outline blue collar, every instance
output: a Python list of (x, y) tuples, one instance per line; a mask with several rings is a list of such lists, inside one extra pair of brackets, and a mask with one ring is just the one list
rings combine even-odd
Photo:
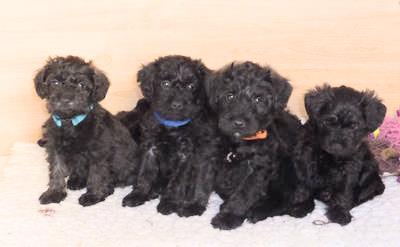
[(63, 124), (63, 121), (68, 120), (70, 120), (73, 126), (74, 127), (78, 125), (83, 121), (85, 120), (89, 112), (94, 108), (92, 104), (91, 106), (90, 104), (88, 113), (84, 114), (80, 114), (73, 117), (69, 119), (62, 119), (59, 115), (55, 114), (51, 114), (53, 115), (51, 116), (53, 121), (58, 128), (61, 128)]
[(178, 121), (170, 120), (169, 120), (162, 118), (160, 114), (156, 112), (153, 113), (155, 117), (159, 122), (161, 124), (167, 127), (179, 127), (188, 124), (190, 121), (191, 123), (191, 118), (186, 119)]

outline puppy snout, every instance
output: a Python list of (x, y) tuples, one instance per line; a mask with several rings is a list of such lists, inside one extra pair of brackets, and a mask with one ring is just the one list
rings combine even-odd
[(337, 143), (333, 143), (332, 145), (331, 143), (331, 149), (334, 150), (341, 150), (342, 149), (342, 145), (341, 145)]
[(183, 106), (182, 102), (175, 101), (174, 100), (171, 104), (172, 109), (176, 110), (180, 110), (184, 107)]
[(73, 100), (72, 99), (64, 98), (62, 99), (60, 99), (59, 103), (60, 107), (61, 105), (68, 106), (73, 106), (74, 104)]
[(59, 95), (54, 95), (50, 100), (50, 102), (49, 102), (52, 107), (52, 109), (58, 111), (62, 111), (71, 109), (75, 108), (76, 104), (72, 97), (62, 97)]
[(234, 120), (233, 123), (234, 127), (239, 128), (244, 128), (246, 124), (245, 124), (244, 120), (238, 119)]
[(59, 102), (63, 103), (67, 104), (67, 103), (71, 102), (71, 99), (67, 98), (63, 98), (59, 100), (61, 101)]

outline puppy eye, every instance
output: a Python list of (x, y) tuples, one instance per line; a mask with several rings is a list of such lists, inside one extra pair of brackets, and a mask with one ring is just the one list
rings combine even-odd
[(260, 103), (264, 102), (264, 98), (260, 96), (258, 96), (254, 98), (254, 100), (256, 103)]
[(80, 81), (77, 85), (78, 88), (83, 88), (84, 86), (85, 85), (81, 82)]
[(233, 95), (235, 94), (229, 93), (228, 93), (225, 98), (226, 98), (226, 102), (230, 103), (231, 102), (232, 102), (235, 96)]
[(62, 82), (61, 82), (57, 80), (53, 80), (52, 79), (51, 84), (55, 86), (59, 86), (62, 85)]
[(193, 83), (188, 84), (186, 87), (188, 88), (186, 89), (193, 90), (194, 90), (195, 87)]
[(337, 119), (338, 121), (337, 117), (333, 116), (328, 118), (324, 120), (323, 121), (324, 125), (329, 126), (335, 126), (337, 123)]
[(161, 86), (164, 88), (169, 88), (171, 86), (171, 82), (167, 80), (163, 80), (162, 82), (161, 80)]
[(358, 128), (358, 123), (354, 122), (355, 123), (351, 123), (347, 126), (351, 129), (355, 129)]

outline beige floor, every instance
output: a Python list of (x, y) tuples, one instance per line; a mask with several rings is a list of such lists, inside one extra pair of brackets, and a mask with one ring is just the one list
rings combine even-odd
[(40, 0), (34, 2), (27, 0), (2, 1), (0, 11), (0, 138), (0, 154), (8, 153), (9, 147), (16, 141), (32, 142), (38, 138), (41, 125), (47, 116), (43, 103), (34, 93), (32, 77), (48, 56), (73, 54), (94, 60), (99, 67), (106, 71), (112, 82), (112, 86), (103, 104), (113, 112), (131, 108), (140, 95), (135, 80), (135, 75), (141, 64), (146, 63), (158, 56), (169, 54), (183, 54), (202, 59), (210, 68), (215, 69), (233, 60), (251, 60), (264, 64), (270, 64), (291, 80), (295, 90), (288, 105), (294, 112), (304, 117), (302, 98), (305, 91), (324, 82), (331, 82), (335, 85), (345, 84), (361, 89), (375, 89), (393, 113), (400, 104), (400, 4), (398, 0), (297, 0), (252, 0), (219, 0), (188, 1), (174, 0), (137, 0), (133, 1), (119, 0), (60, 1)]

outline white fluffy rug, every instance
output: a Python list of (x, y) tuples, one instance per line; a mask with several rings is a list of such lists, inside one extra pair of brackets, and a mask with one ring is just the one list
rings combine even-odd
[(0, 181), (0, 246), (139, 246), (262, 246), (364, 246), (400, 246), (400, 184), (391, 177), (385, 178), (386, 190), (384, 194), (352, 211), (354, 218), (352, 223), (344, 227), (335, 224), (315, 225), (315, 221), (326, 221), (323, 204), (318, 203), (313, 213), (302, 219), (297, 219), (286, 216), (271, 218), (254, 225), (247, 223), (234, 231), (221, 231), (213, 229), (210, 224), (210, 220), (217, 212), (221, 200), (213, 194), (208, 209), (202, 217), (180, 218), (175, 215), (165, 216), (158, 214), (155, 209), (158, 199), (136, 208), (122, 208), (121, 199), (130, 192), (130, 188), (119, 189), (104, 202), (88, 208), (81, 207), (77, 201), (82, 191), (69, 191), (66, 200), (59, 204), (42, 205), (38, 204), (38, 196), (46, 189), (47, 179), (47, 166), (43, 149), (33, 144), (17, 143), (13, 148), (8, 164), (1, 168)]

